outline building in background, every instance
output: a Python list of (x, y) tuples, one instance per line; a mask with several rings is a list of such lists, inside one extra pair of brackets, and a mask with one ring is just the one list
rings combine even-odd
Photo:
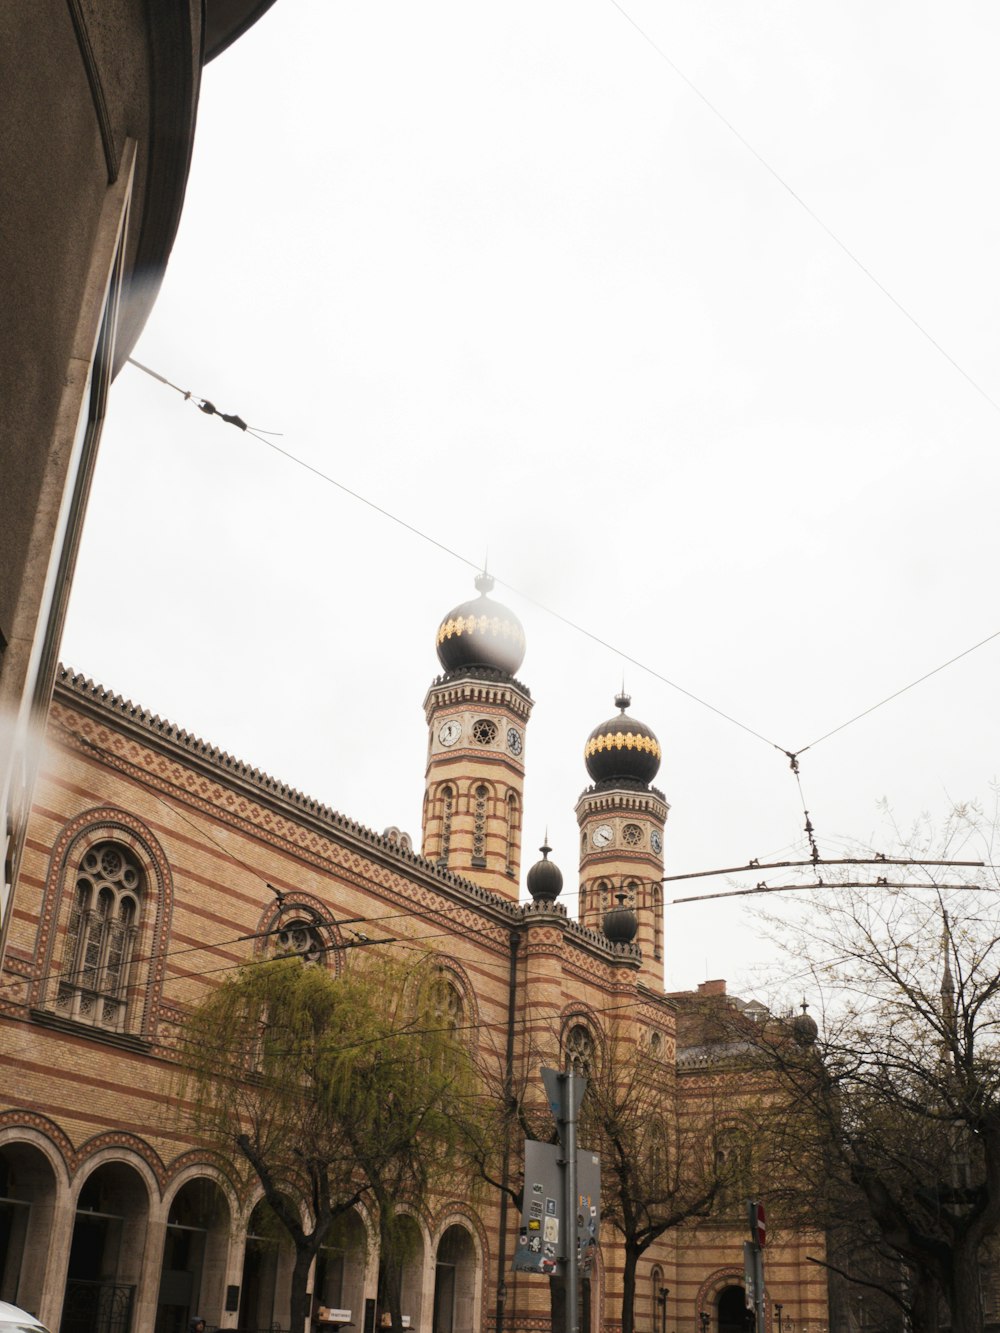
[(0, 673), (0, 957), (7, 928), (9, 898), (23, 844), (35, 762), (31, 728), (41, 727), (51, 694), (60, 637), (110, 384), (132, 350), (153, 305), (177, 231), (191, 158), (202, 68), (255, 22), (274, 0), (37, 0), (29, 5), (6, 5), (0, 12), (0, 76), (6, 108), (0, 158), (5, 200), (0, 228), (0, 286), (4, 294), (0, 336)]
[[(399, 828), (373, 832), (81, 677), (61, 671), (50, 714), (45, 764), (38, 777), (0, 990), (0, 1054), (6, 1074), (0, 1112), (0, 1297), (37, 1311), (54, 1331), (100, 1327), (118, 1333), (182, 1333), (195, 1310), (222, 1328), (285, 1327), (292, 1252), (260, 1224), (261, 1196), (238, 1167), (197, 1147), (171, 1099), (174, 1052), (186, 1011), (218, 974), (276, 946), (336, 970), (349, 966), (350, 918), (371, 936), (390, 933), (402, 943), (433, 936), (448, 1021), (495, 1054), (511, 1030), (517, 1078), (537, 1081), (540, 1062), (589, 1068), (614, 1036), (653, 1054), (669, 1096), (684, 1100), (689, 1115), (720, 1098), (720, 1065), (700, 1056), (690, 1016), (706, 996), (664, 994), (662, 886), (666, 800), (655, 785), (661, 750), (653, 730), (628, 715), (628, 699), (585, 742), (589, 784), (579, 799), (579, 920), (559, 901), (562, 877), (545, 851), (525, 877), (531, 900), (522, 903), (523, 786), (533, 699), (518, 676), (525, 648), (521, 625), (480, 580), (478, 596), (443, 617), (436, 635), (441, 671), (424, 698), (428, 741), (421, 853)], [(548, 1280), (510, 1271), (520, 1219), (482, 1188), (411, 1216), (402, 1309), (418, 1333), (533, 1333), (550, 1325)], [(736, 1198), (714, 1224), (667, 1232), (641, 1259), (636, 1314), (640, 1333), (741, 1333), (743, 1204)], [(320, 1308), (347, 1311), (358, 1333), (375, 1333), (380, 1264), (369, 1215), (360, 1209), (316, 1263), (312, 1284), (315, 1329)], [(769, 1255), (772, 1299), (782, 1301), (789, 1326), (821, 1333), (827, 1322), (825, 1277), (805, 1256), (822, 1252), (822, 1237), (785, 1234)], [(584, 1285), (585, 1333), (620, 1328), (623, 1251), (614, 1231), (604, 1225), (595, 1265)], [(722, 983), (707, 984), (713, 1004), (728, 1004)]]

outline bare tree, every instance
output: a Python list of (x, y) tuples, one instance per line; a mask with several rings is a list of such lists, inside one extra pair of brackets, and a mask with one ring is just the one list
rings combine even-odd
[[(941, 1300), (954, 1333), (981, 1333), (984, 1321), (979, 1266), (988, 1241), (1000, 1227), (1000, 907), (991, 870), (980, 872), (979, 889), (956, 887), (956, 872), (917, 868), (903, 874), (923, 887), (893, 888), (889, 882), (873, 890), (839, 885), (782, 937), (786, 952), (821, 1003), (821, 1028), (806, 1016), (760, 1026), (754, 1039), (758, 1055), (779, 1081), (784, 1114), (770, 1117), (766, 1150), (796, 1173), (780, 1169), (787, 1208), (828, 1227), (834, 1234), (832, 1261), (847, 1278), (879, 1289), (905, 1309), (917, 1333), (933, 1333)], [(954, 809), (937, 842), (924, 821), (904, 843), (906, 855), (956, 856), (981, 847), (991, 862), (994, 825), (975, 806)], [(843, 1243), (853, 1231), (859, 1244)]]
[(637, 1267), (640, 1258), (664, 1233), (693, 1219), (710, 1217), (731, 1181), (734, 1161), (716, 1153), (716, 1118), (710, 1102), (682, 1107), (677, 1099), (674, 1067), (631, 1036), (611, 1035), (588, 1071), (589, 1081), (581, 1112), (581, 1140), (601, 1157), (603, 1217), (621, 1234), (624, 1247), (622, 1333), (634, 1333)]

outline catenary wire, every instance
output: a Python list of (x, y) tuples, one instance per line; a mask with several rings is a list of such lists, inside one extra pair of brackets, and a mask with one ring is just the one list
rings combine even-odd
[[(592, 642), (604, 648), (648, 675), (782, 754), (791, 761), (835, 734), (852, 725), (1000, 636), (999, 629), (857, 714), (795, 751), (784, 746), (624, 650), (512, 583), (494, 575), (496, 583)], [(309, 462), (248, 427), (244, 431), (273, 451), (470, 569), (481, 569), (479, 563)], [(187, 398), (193, 397), (165, 377), (130, 359), (130, 363)]]
[[(831, 861), (825, 859), (796, 862), (763, 862), (756, 858), (745, 865), (662, 877), (659, 881), (639, 879), (641, 883), (671, 883), (712, 876), (743, 873), (767, 869), (810, 868), (831, 864), (862, 865), (875, 864), (983, 868), (983, 861), (967, 862), (945, 861), (922, 858), (889, 858), (881, 854), (871, 858), (849, 857)], [(179, 800), (169, 798), (157, 790), (149, 780), (131, 771), (122, 775), (145, 789), (172, 814), (177, 816), (200, 837), (207, 838), (223, 856), (237, 863), (271, 893), (276, 892), (268, 879), (213, 836), (210, 830), (185, 812)], [(152, 952), (132, 958), (133, 964), (168, 959), (196, 952), (207, 952), (267, 937), (287, 928), (279, 925), (265, 930), (242, 934), (225, 939)], [(439, 908), (418, 909), (312, 922), (319, 927), (336, 928), (358, 924), (370, 925), (410, 919), (426, 920), (440, 914)], [(663, 901), (663, 907), (759, 892), (786, 892), (820, 886), (801, 884), (772, 886), (750, 890), (687, 896)], [(86, 969), (58, 968), (30, 978), (34, 984), (70, 979)], [(94, 742), (61, 722), (54, 722), (57, 729), (103, 758), (106, 752)], [(189, 978), (244, 965), (240, 960), (207, 971), (174, 973), (170, 979)], [(0, 983), (0, 989), (20, 987), (26, 979), (18, 978)], [(446, 937), (450, 932), (413, 938), (417, 939)], [(366, 877), (367, 886), (377, 889), (381, 886)], [(276, 905), (280, 911), (284, 904), (283, 895)], [(288, 902), (289, 910), (301, 904)], [(350, 944), (327, 947), (356, 947)], [(288, 891), (294, 900), (294, 887)]]
[(674, 73), (695, 95), (807, 215), (858, 269), (891, 303), (917, 331), (966, 381), (994, 410), (1000, 412), (1000, 405), (920, 322), (878, 278), (805, 200), (675, 62), (617, 0), (608, 1), (641, 36)]

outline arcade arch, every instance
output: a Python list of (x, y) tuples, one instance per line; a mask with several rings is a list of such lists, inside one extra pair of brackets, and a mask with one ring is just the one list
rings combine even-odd
[(232, 1211), (228, 1199), (216, 1180), (196, 1174), (182, 1183), (168, 1203), (158, 1291), (155, 1333), (186, 1333), (191, 1318), (197, 1313), (209, 1317), (222, 1312), (232, 1221)]
[(46, 1268), (58, 1189), (57, 1177), (51, 1161), (40, 1147), (25, 1141), (9, 1141), (0, 1145), (0, 1299), (30, 1310), (40, 1310), (45, 1288)]

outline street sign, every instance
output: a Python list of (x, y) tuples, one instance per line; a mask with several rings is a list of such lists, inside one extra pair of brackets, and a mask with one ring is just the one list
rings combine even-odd
[[(564, 1105), (566, 1093), (567, 1077), (559, 1071), (549, 1068), (541, 1068), (541, 1076), (552, 1114), (558, 1123), (563, 1123), (571, 1118), (575, 1120), (578, 1115), (587, 1084), (587, 1078), (582, 1075), (576, 1075), (573, 1080), (573, 1104), (571, 1108)], [(571, 1110), (572, 1116), (566, 1113)]]
[(764, 1248), (766, 1241), (766, 1223), (765, 1210), (762, 1203), (750, 1200), (748, 1204), (748, 1219), (752, 1244), (759, 1248)]

